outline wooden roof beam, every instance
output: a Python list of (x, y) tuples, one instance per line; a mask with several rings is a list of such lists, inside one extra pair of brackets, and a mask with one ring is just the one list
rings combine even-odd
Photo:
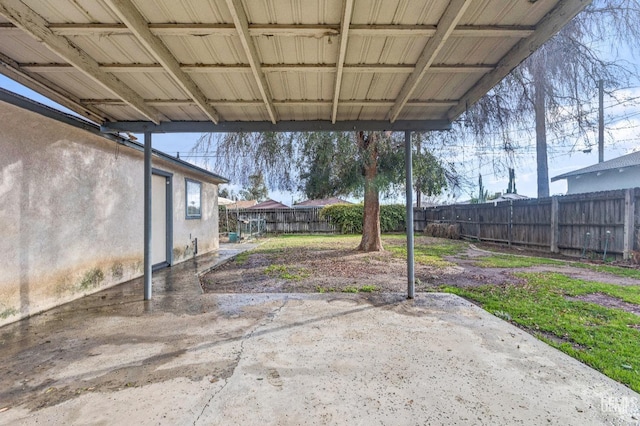
[(181, 68), (179, 63), (162, 41), (149, 30), (147, 22), (135, 6), (128, 0), (105, 0), (105, 2), (118, 16), (132, 32), (137, 39), (156, 59), (188, 96), (192, 98), (195, 102), (209, 118), (212, 121), (216, 124), (219, 122), (219, 116), (215, 109), (209, 104), (204, 94), (188, 75)]
[(249, 25), (247, 17), (242, 4), (241, 0), (226, 0), (227, 5), (233, 18), (236, 29), (256, 82), (271, 121), (274, 125), (277, 121), (277, 116), (270, 91), (264, 74), (262, 68), (257, 51), (249, 33)]
[[(410, 64), (358, 64), (350, 65), (344, 64), (343, 73), (375, 73), (398, 74), (410, 74), (416, 68)], [(317, 73), (324, 72), (336, 72), (336, 64), (263, 64), (262, 69), (265, 74), (283, 72), (313, 72)], [(181, 69), (188, 73), (228, 73), (251, 72), (251, 66), (243, 64), (228, 65), (224, 64), (180, 64)], [(463, 64), (432, 64), (427, 73), (453, 73), (458, 74), (471, 73), (485, 73), (491, 71), (496, 65), (488, 64), (467, 65)], [(164, 68), (158, 64), (100, 64), (100, 68), (110, 73), (148, 73), (165, 72)], [(68, 72), (72, 66), (65, 63), (23, 63), (19, 65), (25, 71), (36, 73), (51, 73)]]
[(64, 37), (54, 34), (48, 27), (48, 23), (39, 15), (19, 0), (5, 0), (0, 3), (0, 14), (52, 51), (103, 87), (109, 90), (122, 99), (139, 113), (147, 119), (159, 125), (162, 116), (156, 109), (145, 104), (142, 98), (116, 77), (100, 69), (99, 64), (82, 50), (72, 44)]
[[(340, 36), (340, 25), (326, 24), (297, 24), (293, 25), (279, 24), (249, 24), (249, 33), (252, 37), (267, 36), (298, 37), (312, 37), (316, 38), (336, 36)], [(209, 35), (226, 36), (233, 36), (237, 34), (235, 26), (231, 24), (171, 23), (149, 23), (148, 28), (155, 36), (205, 36)], [(436, 25), (408, 25), (354, 24), (349, 27), (350, 35), (367, 36), (412, 37), (432, 37), (436, 32)], [(115, 23), (50, 23), (49, 27), (56, 35), (74, 36), (130, 34), (130, 30), (125, 24)], [(476, 25), (468, 25), (455, 28), (451, 37), (503, 37), (526, 38), (533, 34), (535, 28), (530, 26)], [(17, 28), (9, 23), (0, 23), (0, 31), (8, 31)]]
[(349, 30), (353, 8), (353, 0), (345, 0), (342, 14), (341, 23), (340, 45), (336, 65), (336, 72), (334, 84), (334, 92), (331, 118), (331, 122), (335, 124), (337, 117), (337, 112), (341, 87), (344, 64), (348, 42)]
[[(308, 107), (325, 106), (332, 106), (332, 100), (274, 100), (274, 105), (279, 107), (296, 106)], [(341, 106), (358, 107), (390, 107), (394, 105), (394, 100), (376, 100), (364, 99), (362, 100), (350, 100), (341, 102)], [(407, 103), (407, 107), (452, 107), (457, 105), (457, 100), (427, 100), (425, 101), (411, 101)], [(191, 106), (196, 106), (195, 102), (189, 99), (179, 100), (149, 99), (145, 101), (150, 105), (158, 107)], [(263, 105), (262, 100), (217, 100), (212, 102), (219, 106), (234, 107), (258, 107)], [(82, 99), (82, 102), (87, 105), (110, 105), (115, 106), (124, 105), (124, 102), (118, 99)]]
[(502, 59), (492, 71), (486, 74), (460, 99), (459, 103), (448, 112), (448, 118), (452, 121), (462, 114), (468, 107), (476, 102), (518, 65), (535, 51), (589, 4), (592, 0), (563, 0), (540, 21), (533, 35), (518, 42)]
[(472, 0), (452, 0), (447, 7), (440, 19), (437, 26), (436, 33), (427, 42), (424, 49), (416, 63), (415, 69), (406, 81), (400, 91), (395, 104), (389, 113), (388, 118), (391, 122), (395, 122), (400, 114), (404, 106), (408, 101), (419, 84), (441, 49), (451, 35), (457, 24), (470, 4)]

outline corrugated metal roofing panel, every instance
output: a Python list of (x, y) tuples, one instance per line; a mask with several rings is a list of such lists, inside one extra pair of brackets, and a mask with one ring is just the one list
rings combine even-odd
[(398, 37), (376, 36), (364, 36), (352, 35), (349, 40), (349, 46), (346, 57), (346, 63), (351, 64), (414, 64), (422, 52), (428, 39), (427, 37), (416, 37), (406, 36)]
[[(335, 120), (394, 120), (408, 117), (426, 121), (455, 118), (468, 102), (473, 102), (503, 75), (502, 70), (480, 87), (478, 83), (522, 38), (534, 35), (503, 69), (515, 66), (530, 53), (528, 48), (547, 38), (584, 5), (584, 0), (476, 0), (465, 2), (449, 0), (352, 0), (353, 8), (344, 16), (346, 0), (281, 0), (228, 2), (224, 0), (160, 0), (154, 1), (130, 0), (135, 10), (117, 10), (119, 6), (103, 0), (17, 0), (0, 6), (0, 53), (8, 57), (0, 72), (21, 76), (26, 83), (39, 79), (31, 88), (43, 91), (42, 84), (62, 97), (73, 96), (68, 103), (80, 113), (94, 119), (100, 115), (86, 112), (89, 106), (113, 117), (137, 121), (192, 120), (231, 121), (330, 120), (336, 110)], [(433, 100), (447, 100), (455, 103), (430, 105)], [(547, 15), (560, 4), (565, 10)], [(414, 69), (419, 63), (432, 69)], [(89, 101), (84, 109), (77, 99)], [(551, 24), (540, 24), (544, 17)]]
[(411, 104), (404, 108), (400, 116), (399, 120), (419, 120), (426, 115), (431, 116), (442, 117), (446, 116), (446, 114), (449, 108), (448, 106), (437, 107), (431, 106), (426, 107), (424, 106), (411, 106)]
[(559, 3), (555, 0), (517, 1), (491, 0), (474, 0), (470, 5), (460, 22), (460, 25), (473, 25), (477, 26), (488, 25), (499, 25), (508, 26), (512, 25), (527, 26), (534, 26)]
[(225, 64), (229, 65), (240, 64), (247, 64), (246, 55), (242, 49), (242, 46), (238, 37), (225, 35), (189, 36), (178, 36), (164, 35), (159, 37), (180, 63), (185, 64)]
[(206, 73), (202, 74), (196, 73), (190, 75), (194, 82), (200, 87), (207, 98), (214, 100), (261, 100), (260, 94), (250, 73), (243, 72), (241, 73), (222, 73), (218, 74)]
[(33, 38), (23, 33), (19, 29), (5, 29), (0, 31), (1, 43), (2, 48), (0, 53), (5, 55), (17, 62), (22, 63), (40, 63), (63, 62), (59, 57), (49, 50), (42, 48), (42, 44)]
[(135, 120), (139, 117), (139, 113), (138, 113), (132, 108), (127, 105), (121, 105), (101, 105), (100, 109), (105, 112), (108, 116), (112, 117), (116, 120), (121, 121), (130, 121)]
[(436, 25), (449, 2), (446, 0), (429, 0), (425, 1), (397, 0), (388, 1), (384, 0), (369, 0), (365, 1), (355, 1), (352, 19), (352, 24), (370, 24), (389, 25), (393, 24), (414, 25), (418, 24), (427, 25)]
[(116, 16), (102, 1), (78, 0), (22, 0), (25, 4), (49, 22), (54, 23), (117, 23), (118, 20)]
[(119, 79), (134, 90), (144, 99), (176, 99), (178, 100), (189, 99), (188, 95), (183, 91), (167, 73), (163, 72), (157, 72), (155, 73), (124, 73), (119, 75)]
[(322, 100), (331, 102), (333, 94), (333, 87), (334, 77), (332, 73), (277, 72), (277, 73), (267, 73), (267, 80), (271, 88), (274, 100), (278, 101), (297, 100)]
[(305, 106), (300, 104), (287, 104), (285, 105), (279, 105), (276, 107), (281, 120), (286, 121), (303, 121), (314, 120), (314, 117), (322, 116), (323, 117), (328, 117), (331, 112), (331, 108), (330, 104)]
[(110, 36), (96, 35), (66, 36), (74, 45), (80, 48), (100, 64), (149, 64), (158, 63), (155, 59), (132, 35), (126, 34), (117, 34)]
[(338, 54), (338, 42), (334, 40), (334, 37), (324, 37), (320, 38), (308, 37), (300, 37), (298, 38), (290, 37), (266, 36), (252, 37), (255, 44), (262, 64), (334, 64)]
[(224, 1), (180, 0), (155, 0), (153, 1), (142, 1), (136, 2), (136, 6), (150, 23), (182, 23), (186, 24), (193, 23), (221, 23), (230, 22), (231, 18), (229, 14), (228, 9)]
[(254, 106), (245, 106), (239, 105), (235, 106), (226, 104), (221, 105), (216, 108), (225, 121), (269, 121), (269, 118), (265, 108), (262, 106), (258, 107)]
[(154, 105), (161, 113), (168, 117), (172, 117), (173, 121), (203, 121), (207, 120), (207, 117), (199, 107), (194, 103), (190, 105), (183, 105), (185, 104), (170, 106)]
[(395, 78), (395, 74), (369, 73), (349, 73), (344, 75), (343, 80), (343, 87), (341, 92), (340, 99), (345, 101), (352, 100), (394, 100), (402, 86), (403, 82)]
[(441, 50), (436, 59), (436, 64), (483, 64), (494, 65), (498, 62), (505, 52), (512, 48), (520, 39), (514, 38), (479, 37), (471, 39), (467, 37), (451, 37)]
[(100, 85), (96, 84), (94, 80), (81, 72), (73, 69), (71, 69), (65, 72), (57, 72), (44, 74), (45, 77), (54, 84), (62, 88), (79, 98), (84, 99), (97, 99), (114, 98), (114, 94), (112, 92)]
[(414, 93), (413, 99), (424, 101), (429, 100), (454, 100), (458, 99), (466, 93), (476, 82), (477, 77), (473, 74), (453, 73), (434, 73), (427, 76), (417, 87)]
[(304, 0), (287, 0), (272, 2), (255, 2), (243, 0), (243, 4), (246, 10), (250, 22), (258, 24), (314, 24), (339, 23), (341, 18), (342, 0), (322, 0), (311, 2)]

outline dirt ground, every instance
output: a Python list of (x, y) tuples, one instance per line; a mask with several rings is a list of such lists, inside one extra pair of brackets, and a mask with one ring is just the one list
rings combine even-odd
[[(402, 257), (396, 256), (389, 250), (379, 253), (363, 253), (350, 248), (321, 249), (296, 247), (266, 252), (254, 251), (241, 261), (232, 261), (202, 277), (201, 283), (206, 293), (312, 293), (372, 291), (379, 292), (405, 292), (407, 287), (406, 260)], [(491, 284), (502, 285), (517, 283), (522, 280), (515, 275), (520, 272), (555, 272), (577, 279), (622, 285), (640, 285), (640, 280), (617, 276), (603, 272), (572, 266), (578, 259), (540, 252), (511, 249), (503, 246), (473, 243), (455, 255), (444, 257), (448, 264), (428, 266), (416, 263), (415, 268), (416, 292), (433, 291), (444, 284), (462, 287)], [(476, 266), (480, 258), (497, 253), (554, 258), (570, 262), (566, 265), (540, 265), (524, 268), (492, 268)], [(640, 307), (605, 295), (591, 294), (588, 301), (638, 314)], [(416, 237), (415, 246), (443, 243), (440, 239), (428, 237)], [(383, 238), (385, 248), (405, 244), (401, 239)]]

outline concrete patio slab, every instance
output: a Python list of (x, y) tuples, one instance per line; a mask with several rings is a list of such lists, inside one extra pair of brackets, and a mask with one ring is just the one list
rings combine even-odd
[[(636, 424), (640, 418), (640, 395), (556, 350), (506, 322), (453, 295), (428, 293), (408, 301), (403, 294), (354, 295), (348, 294), (203, 294), (194, 287), (194, 265), (185, 265), (154, 276), (154, 300), (142, 303), (140, 283), (135, 282), (102, 292), (26, 320), (1, 328), (0, 424), (279, 424), (283, 425), (312, 424), (556, 424), (569, 425)], [(177, 284), (171, 275), (192, 277)]]

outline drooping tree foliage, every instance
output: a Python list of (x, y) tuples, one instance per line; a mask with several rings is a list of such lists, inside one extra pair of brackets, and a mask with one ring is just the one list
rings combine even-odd
[[(359, 249), (366, 251), (382, 250), (380, 235), (380, 195), (397, 193), (404, 188), (405, 181), (404, 166), (404, 133), (380, 132), (300, 132), (296, 133), (253, 133), (205, 134), (198, 141), (192, 151), (209, 153), (211, 157), (210, 166), (218, 172), (245, 186), (249, 184), (249, 177), (260, 173), (270, 188), (282, 190), (298, 190), (310, 199), (325, 198), (333, 196), (364, 196), (363, 236)], [(416, 134), (413, 143), (420, 146), (415, 151), (413, 163), (415, 186), (420, 192), (429, 195), (439, 194), (450, 183), (455, 184), (455, 172), (424, 148), (426, 135)]]
[(513, 137), (517, 129), (528, 128), (535, 122), (536, 153), (538, 177), (538, 197), (549, 197), (549, 183), (547, 153), (549, 135), (554, 143), (573, 143), (577, 140), (589, 147), (595, 143), (596, 114), (589, 106), (598, 95), (598, 82), (602, 79), (606, 92), (614, 97), (614, 90), (626, 86), (635, 71), (623, 61), (605, 60), (626, 47), (637, 48), (640, 32), (640, 0), (595, 0), (571, 21), (556, 35), (515, 69), (509, 75), (467, 112), (464, 118), (465, 125), (458, 128), (463, 134), (471, 131), (480, 144), (490, 145), (492, 152), (503, 152), (512, 161), (514, 151), (519, 148), (518, 139)]
[(252, 174), (247, 177), (249, 182), (248, 186), (240, 191), (240, 195), (243, 199), (248, 200), (255, 200), (259, 202), (265, 201), (268, 196), (268, 189), (264, 182), (264, 178), (262, 172), (258, 171), (257, 173)]

